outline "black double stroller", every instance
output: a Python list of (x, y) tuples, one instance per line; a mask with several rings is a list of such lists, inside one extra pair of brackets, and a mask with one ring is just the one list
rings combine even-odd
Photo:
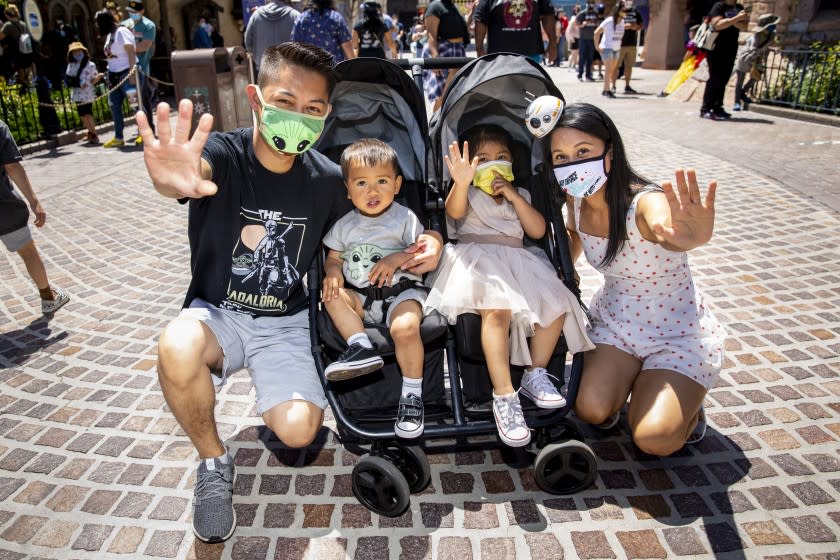
[[(578, 294), (565, 229), (556, 201), (556, 187), (543, 168), (543, 145), (524, 128), (524, 117), (530, 96), (551, 95), (563, 98), (544, 69), (523, 56), (501, 53), (469, 61), (455, 76), (429, 129), (424, 98), (412, 78), (392, 61), (364, 58), (345, 61), (337, 66), (338, 82), (331, 99), (333, 109), (316, 148), (337, 162), (344, 147), (363, 137), (379, 138), (396, 148), (404, 183), (397, 201), (413, 210), (427, 226), (446, 235), (443, 204), (449, 179), (443, 160), (443, 147), (477, 124), (500, 124), (514, 136), (517, 185), (529, 189), (534, 206), (545, 215), (549, 228), (540, 244), (572, 292)], [(492, 391), (480, 344), (480, 321), (478, 315), (463, 314), (451, 328), (440, 314), (426, 315), (420, 328), (425, 350), (423, 389), (426, 428), (418, 440), (398, 440), (393, 429), (402, 380), (386, 326), (366, 324), (366, 330), (386, 364), (377, 372), (339, 382), (328, 382), (324, 374), (325, 363), (336, 359), (346, 345), (319, 303), (323, 262), (315, 262), (308, 275), (312, 351), (344, 447), (362, 455), (352, 472), (352, 489), (359, 502), (382, 516), (397, 517), (409, 507), (411, 493), (422, 492), (431, 481), (430, 466), (424, 448), (431, 449), (433, 440), (454, 441), (460, 450), (470, 445), (487, 446), (488, 437), (498, 434), (491, 410)], [(541, 490), (555, 494), (571, 494), (589, 486), (597, 474), (594, 454), (574, 424), (566, 419), (577, 393), (583, 356), (576, 355), (565, 390), (568, 404), (561, 409), (541, 410), (521, 396), (527, 424), (535, 432), (529, 447), (517, 451), (531, 457), (535, 451), (534, 477)], [(548, 367), (553, 372), (565, 371), (566, 343), (561, 340)], [(519, 386), (523, 368), (511, 367), (514, 386)], [(416, 75), (423, 60), (411, 60)]]

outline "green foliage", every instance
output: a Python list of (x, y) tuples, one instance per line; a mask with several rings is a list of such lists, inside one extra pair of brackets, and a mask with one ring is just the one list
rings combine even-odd
[(772, 100), (790, 104), (795, 107), (831, 113), (840, 114), (840, 109), (837, 105), (840, 94), (840, 42), (830, 47), (816, 41), (810, 47), (810, 51), (788, 53), (782, 52), (782, 75), (769, 87), (768, 97)]

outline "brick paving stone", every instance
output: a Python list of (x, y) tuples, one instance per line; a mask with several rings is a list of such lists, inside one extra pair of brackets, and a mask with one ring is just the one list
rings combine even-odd
[(577, 506), (573, 498), (550, 498), (543, 501), (545, 511), (551, 523), (577, 522), (582, 519)]
[(78, 505), (90, 489), (78, 486), (68, 485), (60, 488), (50, 499), (45, 505), (56, 512), (68, 512), (73, 510)]
[(807, 543), (837, 542), (837, 535), (828, 527), (815, 515), (805, 515), (807, 516), (789, 517), (782, 519), (796, 534), (801, 540)]
[(789, 454), (784, 454), (780, 455), (769, 456), (788, 476), (798, 477), (813, 474), (813, 470), (805, 464)]
[(298, 538), (278, 537), (276, 543), (274, 560), (302, 560), (308, 557), (307, 553), (310, 547), (311, 540), (304, 537)]
[(718, 553), (730, 552), (735, 550), (739, 550), (743, 548), (743, 543), (736, 530), (727, 522), (721, 523), (707, 523), (704, 527), (713, 552)]
[(231, 551), (232, 558), (255, 559), (262, 559), (266, 558), (271, 541), (270, 537), (235, 537)]
[(588, 510), (590, 515), (593, 520), (622, 519), (623, 515), (621, 509), (618, 505), (614, 496), (604, 496), (602, 497), (584, 498), (584, 502)]
[(496, 509), (496, 505), (492, 503), (474, 502), (464, 502), (463, 510), (464, 512), (464, 529), (488, 529), (500, 526)]
[(639, 471), (639, 477), (646, 489), (650, 491), (655, 491), (668, 490), (674, 487), (672, 481), (664, 469), (645, 469)]
[(788, 487), (798, 499), (808, 506), (829, 503), (836, 501), (829, 494), (812, 481), (807, 482), (797, 483), (788, 485)]
[(634, 488), (636, 485), (636, 481), (632, 471), (625, 469), (621, 469), (617, 470), (599, 470), (598, 474), (605, 488), (610, 489)]
[(69, 441), (72, 437), (76, 435), (76, 432), (69, 430), (58, 428), (51, 428), (44, 432), (41, 436), (35, 443), (38, 445), (59, 448)]
[(480, 542), (480, 558), (489, 560), (493, 559), (504, 560), (512, 560), (516, 558), (515, 546), (515, 542), (513, 538), (483, 538)]
[(746, 522), (741, 524), (742, 529), (744, 530), (756, 546), (762, 546), (778, 544), (791, 544), (794, 542), (772, 521), (759, 521), (757, 522)]
[[(168, 488), (177, 488), (187, 469), (176, 467), (165, 467), (160, 469), (150, 482), (149, 481), (150, 486)], [(237, 479), (243, 476), (238, 474)]]
[(454, 509), (454, 505), (450, 503), (433, 503), (425, 502), (420, 504), (421, 516), (423, 526), (427, 528), (452, 528), (454, 525), (454, 518), (453, 513)]
[(529, 499), (523, 500), (513, 500), (505, 504), (508, 520), (511, 525), (528, 525), (541, 524), (545, 521), (539, 511), (535, 502)]
[(361, 504), (343, 504), (341, 516), (342, 516), (341, 526), (344, 528), (357, 528), (370, 527), (372, 516), (371, 511)]
[(171, 531), (155, 530), (148, 544), (144, 550), (144, 554), (148, 556), (170, 558), (175, 558), (181, 543), (186, 534), (182, 531)]
[(162, 442), (148, 441), (139, 441), (128, 451), (127, 456), (132, 458), (143, 459), (153, 459), (162, 446)]
[(597, 531), (585, 531), (587, 532), (571, 531), (572, 542), (579, 558), (583, 559), (598, 558), (617, 558), (605, 536), (603, 532)]
[(431, 549), (432, 551), (431, 538), (426, 536), (406, 536), (399, 539), (400, 551), (399, 560), (432, 560)]
[(145, 534), (145, 530), (139, 527), (121, 527), (107, 549), (107, 552), (115, 554), (134, 554), (137, 550)]
[(349, 497), (353, 496), (352, 489), (352, 476), (349, 474), (339, 474), (334, 477), (333, 484), (330, 494), (333, 497)]
[(26, 544), (47, 522), (49, 518), (29, 515), (19, 515), (3, 532), (0, 536), (4, 540), (21, 544)]
[(331, 526), (331, 520), (332, 514), (335, 508), (335, 504), (303, 504), (303, 510), (304, 514), (303, 525), (304, 528), (312, 528), (319, 527), (323, 528)]
[(389, 556), (389, 548), (388, 544), (389, 539), (386, 537), (360, 537), (357, 542), (354, 559), (359, 560), (388, 560)]
[(441, 483), (441, 487), (444, 494), (467, 493), (472, 493), (475, 481), (473, 475), (468, 473), (440, 472)]
[(754, 510), (755, 508), (742, 492), (735, 490), (731, 490), (726, 492), (711, 493), (710, 497), (719, 511), (724, 514), (742, 513), (750, 510)]
[(104, 441), (95, 451), (96, 454), (113, 457), (117, 457), (129, 446), (134, 442), (133, 438), (118, 436), (113, 436)]
[(71, 538), (73, 534), (80, 525), (74, 522), (55, 520), (51, 520), (43, 527), (32, 541), (33, 545), (59, 549), (67, 547), (70, 543)]
[(565, 556), (562, 546), (555, 536), (549, 533), (540, 533), (536, 534), (525, 534), (525, 539), (529, 549), (529, 553), (528, 557), (532, 560), (563, 560)]
[(410, 509), (408, 509), (402, 515), (395, 517), (391, 517), (379, 516), (378, 523), (380, 528), (386, 529), (397, 528), (408, 528), (413, 526), (413, 515)]
[(473, 560), (472, 546), (468, 537), (441, 537), (438, 543), (437, 556), (438, 560)]
[(82, 529), (81, 533), (70, 547), (74, 550), (84, 550), (94, 552), (99, 551), (112, 531), (113, 527), (104, 525), (90, 524), (85, 524)]
[(667, 503), (662, 496), (656, 495), (644, 495), (640, 496), (628, 496), (627, 499), (633, 509), (635, 516), (639, 519), (666, 518), (671, 516), (671, 510)]
[(707, 516), (712, 515), (712, 511), (707, 505), (700, 494), (696, 493), (683, 493), (679, 494), (671, 494), (670, 498), (680, 516), (684, 518), (690, 518)]
[(289, 491), (292, 477), (289, 475), (261, 475), (259, 493), (261, 495), (272, 494), (270, 495), (283, 494), (287, 494)]
[(482, 472), (481, 477), (485, 488), (488, 494), (495, 494), (512, 492), (516, 489), (512, 478), (509, 472), (505, 471), (489, 471), (487, 472)]
[(676, 466), (672, 469), (685, 487), (696, 487), (707, 486), (711, 483), (700, 467), (692, 465), (685, 466)]
[(154, 499), (154, 495), (137, 492), (127, 492), (126, 494), (111, 514), (115, 517), (140, 518)]
[[(251, 474), (237, 474), (234, 480), (233, 495), (247, 496), (250, 495), (255, 482), (256, 476)], [(284, 478), (285, 482), (285, 491), (278, 491), (277, 494), (285, 494), (288, 490), (290, 482), (290, 477), (287, 476)], [(271, 489), (271, 484), (269, 484), (266, 489)], [(274, 485), (282, 488), (282, 485)], [(259, 494), (264, 494), (261, 490)], [(270, 493), (274, 492), (265, 492)]]
[(742, 468), (749, 477), (754, 480), (777, 476), (778, 473), (763, 459), (757, 457), (750, 459), (736, 459), (735, 464)]
[(81, 511), (97, 515), (104, 515), (114, 507), (122, 492), (110, 490), (95, 490), (89, 497), (81, 509)]
[(68, 445), (66, 449), (73, 452), (86, 453), (92, 449), (101, 440), (103, 436), (91, 433), (85, 433), (87, 434), (82, 434)]
[(35, 452), (22, 449), (12, 449), (0, 462), (0, 470), (11, 472), (14, 472), (19, 470), (34, 457), (38, 454)]
[(663, 535), (670, 549), (678, 556), (694, 556), (707, 553), (707, 551), (694, 529), (690, 527), (679, 527), (677, 528), (667, 528), (663, 529)]
[(95, 462), (89, 459), (84, 459), (76, 458), (78, 459), (73, 459), (54, 475), (59, 478), (78, 480)]
[(803, 453), (803, 458), (812, 464), (820, 472), (825, 473), (840, 472), (840, 459), (830, 455), (815, 453)]
[(46, 483), (42, 481), (33, 481), (24, 488), (15, 496), (13, 501), (21, 504), (36, 505), (46, 498), (51, 493), (55, 490), (56, 485)]
[(320, 495), (323, 493), (326, 481), (326, 475), (321, 474), (312, 476), (299, 474), (295, 478), (295, 494), (299, 496)]
[(617, 531), (616, 536), (624, 550), (625, 554), (627, 558), (666, 558), (667, 554), (660, 542), (654, 530), (642, 530), (640, 531)]
[(314, 558), (326, 560), (343, 560), (346, 558), (347, 544), (347, 538), (322, 538), (317, 540), (317, 547), (313, 555)]
[(786, 495), (780, 488), (774, 486), (750, 489), (750, 492), (762, 508), (769, 510), (792, 509), (796, 508), (797, 504)]

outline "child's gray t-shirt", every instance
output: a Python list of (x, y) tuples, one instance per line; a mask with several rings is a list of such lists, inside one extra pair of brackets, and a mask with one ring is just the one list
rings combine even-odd
[[(326, 235), (323, 241), (324, 245), (333, 250), (340, 252), (343, 260), (343, 273), (346, 281), (358, 288), (364, 288), (370, 285), (368, 275), (375, 264), (384, 257), (403, 250), (415, 242), (424, 229), (416, 215), (409, 209), (393, 201), (388, 210), (377, 216), (365, 216), (356, 208), (337, 221)], [(399, 269), (393, 276), (392, 285), (398, 283), (400, 279), (407, 278), (420, 281), (422, 277)]]

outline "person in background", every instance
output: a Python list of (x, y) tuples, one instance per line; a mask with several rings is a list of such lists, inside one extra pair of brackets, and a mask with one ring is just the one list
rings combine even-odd
[(583, 81), (585, 76), (586, 81), (595, 81), (592, 75), (592, 69), (595, 49), (594, 36), (595, 29), (598, 27), (600, 19), (597, 12), (594, 1), (588, 0), (585, 9), (580, 12), (575, 19), (575, 25), (579, 33), (579, 51), (578, 74), (578, 80)]
[(20, 36), (27, 31), (26, 27), (20, 19), (20, 13), (18, 7), (14, 4), (10, 4), (3, 10), (7, 21), (0, 28), (0, 43), (3, 49), (4, 56), (9, 56), (12, 68), (16, 71), (18, 84), (29, 85), (30, 76), (34, 73), (34, 45), (29, 53), (22, 52), (20, 48)]
[(377, 2), (366, 2), (362, 4), (363, 14), (363, 19), (353, 27), (353, 35), (354, 52), (357, 57), (367, 57), (386, 58), (386, 47), (392, 58), (398, 58), (398, 51), (390, 32), (381, 17)]
[(567, 48), (566, 32), (568, 27), (569, 21), (565, 14), (565, 10), (561, 8), (555, 12), (556, 25), (555, 28), (556, 29), (555, 34), (557, 38), (557, 55), (552, 66), (559, 67), (566, 57), (566, 46)]
[(193, 47), (194, 49), (205, 48), (212, 48), (212, 42), (210, 36), (211, 27), (208, 21), (203, 17), (199, 17), (192, 39)]
[[(133, 32), (135, 41), (135, 51), (140, 71), (137, 76), (139, 89), (141, 94), (142, 108), (147, 115), (152, 116), (152, 104), (153, 90), (150, 77), (150, 63), (155, 51), (155, 46), (157, 31), (156, 26), (153, 21), (144, 15), (144, 0), (129, 0), (127, 8), (129, 19), (121, 24)], [(138, 135), (134, 141), (135, 145), (142, 145), (142, 137)], [(154, 126), (152, 122), (153, 131)]]
[(624, 0), (625, 7), (624, 24), (624, 32), (621, 41), (620, 53), (617, 64), (619, 72), (623, 69), (623, 74), (625, 82), (624, 94), (634, 94), (638, 92), (632, 88), (630, 84), (633, 68), (636, 62), (639, 31), (643, 28), (643, 20), (641, 14), (634, 6), (634, 0)]
[(45, 267), (34, 242), (28, 225), (29, 211), (26, 205), (14, 191), (12, 181), (23, 194), (31, 210), (35, 215), (35, 226), (40, 228), (46, 223), (46, 214), (31, 185), (25, 170), (21, 163), (22, 157), (9, 129), (5, 122), (0, 121), (0, 185), (0, 239), (8, 251), (18, 253), (23, 260), (28, 273), (38, 290), (41, 298), (41, 310), (43, 314), (52, 314), (71, 300), (68, 292), (58, 287), (50, 285)]
[[(523, 9), (521, 0), (481, 0), (475, 11), (475, 30), (476, 50), (479, 57), (487, 53), (508, 52), (524, 55), (541, 64), (545, 54), (549, 64), (553, 63), (557, 55), (557, 46), (556, 27), (554, 10), (549, 0), (541, 0), (527, 3), (532, 7), (522, 15), (517, 13)], [(543, 32), (547, 39), (547, 46), (543, 42)], [(488, 46), (483, 45), (486, 36)]]
[(734, 0), (723, 0), (715, 3), (708, 16), (713, 27), (718, 33), (714, 46), (706, 58), (709, 68), (709, 77), (704, 91), (703, 100), (699, 117), (714, 120), (728, 120), (732, 115), (723, 109), (723, 101), (726, 85), (732, 73), (738, 48), (738, 38), (741, 30), (746, 30), (749, 20), (749, 12)]
[[(762, 70), (766, 56), (776, 34), (776, 27), (781, 17), (769, 13), (759, 16), (758, 24), (744, 46), (740, 49), (736, 57), (735, 70), (736, 78), (734, 111), (747, 110), (752, 100), (745, 92), (751, 91), (754, 84), (762, 76)], [(749, 80), (744, 84), (744, 79), (749, 73)]]
[(103, 148), (116, 148), (125, 146), (123, 135), (124, 129), (123, 104), (130, 86), (136, 87), (136, 76), (128, 73), (136, 66), (135, 38), (131, 31), (124, 27), (118, 25), (109, 11), (104, 10), (96, 13), (95, 19), (99, 35), (104, 38), (104, 50), (107, 62), (109, 88), (115, 88), (109, 95), (109, 102), (114, 122), (114, 137), (103, 144)]
[(67, 84), (71, 89), (71, 99), (76, 103), (81, 122), (87, 130), (85, 137), (86, 142), (98, 145), (99, 141), (92, 113), (92, 104), (95, 99), (94, 85), (103, 79), (104, 75), (98, 72), (95, 65), (90, 59), (88, 51), (80, 41), (69, 44), (67, 55), (66, 80)]
[(575, 5), (572, 10), (572, 16), (568, 23), (565, 36), (569, 49), (569, 58), (568, 67), (572, 72), (577, 68), (579, 60), (579, 40), (580, 32), (578, 27), (575, 22), (580, 10), (579, 5)]
[(343, 15), (334, 9), (334, 0), (308, 0), (305, 10), (296, 21), (292, 31), (291, 40), (315, 45), (321, 47), (333, 56), (334, 62), (336, 64), (346, 59), (351, 59), (355, 57), (353, 50), (352, 35)]
[(622, 38), (624, 31), (624, 18), (625, 8), (622, 2), (616, 2), (611, 15), (605, 19), (597, 28), (594, 35), (598, 51), (601, 55), (605, 65), (606, 75), (604, 79), (602, 95), (609, 98), (614, 98), (615, 85), (617, 74), (617, 62)]
[(282, 0), (270, 0), (264, 5), (259, 7), (251, 16), (245, 31), (244, 40), (246, 50), (251, 54), (258, 73), (263, 53), (270, 46), (289, 41), (291, 37), (293, 26), (300, 15), (299, 11), (291, 7)]
[[(469, 40), (469, 33), (466, 22), (457, 7), (452, 0), (435, 0), (428, 5), (424, 15), (424, 21), (427, 32), (427, 43), (422, 54), (422, 58), (453, 57), (465, 57), (465, 42)], [(456, 73), (455, 69), (448, 70), (424, 71), (424, 86), (426, 94), (436, 110), (440, 105), (443, 92), (451, 79)]]

